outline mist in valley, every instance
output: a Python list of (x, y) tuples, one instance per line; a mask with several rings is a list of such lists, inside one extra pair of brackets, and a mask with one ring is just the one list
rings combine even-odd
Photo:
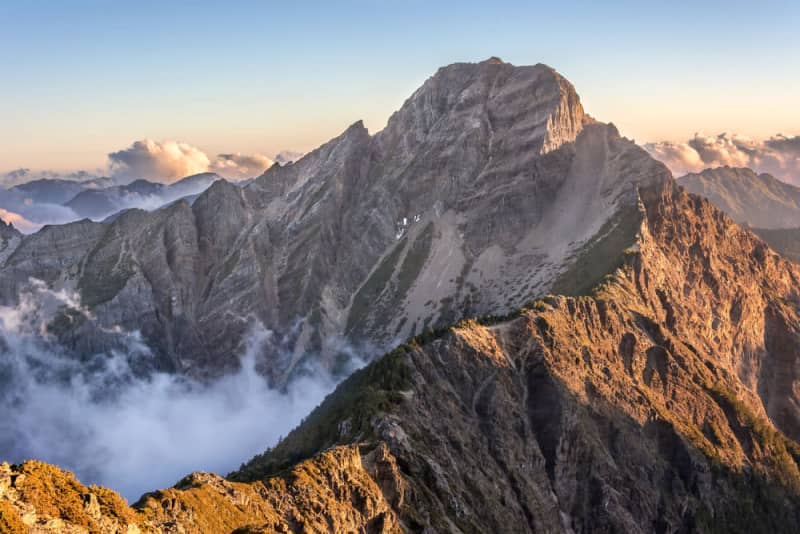
[(140, 377), (131, 368), (153, 356), (137, 332), (117, 331), (125, 348), (77, 360), (63, 350), (49, 337), (47, 326), (61, 309), (70, 308), (91, 317), (73, 294), (49, 290), (43, 283), (34, 281), (15, 307), (0, 307), (0, 401), (5, 410), (0, 420), (0, 449), (3, 461), (18, 462), (32, 457), (74, 471), (83, 483), (104, 485), (122, 493), (131, 503), (146, 491), (170, 486), (192, 471), (210, 471), (226, 474), (285, 435), (335, 387), (336, 379), (321, 369), (309, 369), (284, 391), (273, 390), (256, 370), (265, 345), (271, 342), (272, 333), (262, 327), (253, 327), (239, 371), (207, 384), (159, 371)]

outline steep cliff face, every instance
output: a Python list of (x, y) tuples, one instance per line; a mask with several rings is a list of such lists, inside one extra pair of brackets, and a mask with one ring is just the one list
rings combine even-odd
[[(266, 370), (274, 381), (283, 382), (309, 357), (333, 367), (347, 344), (384, 349), (427, 328), (451, 323), (464, 317), (513, 309), (544, 293), (589, 242), (602, 236), (636, 205), (636, 186), (662, 181), (669, 173), (632, 143), (620, 137), (613, 126), (594, 123), (584, 112), (573, 86), (545, 65), (517, 67), (493, 59), (477, 64), (455, 64), (439, 70), (391, 118), (386, 129), (371, 137), (361, 122), (293, 164), (273, 167), (245, 188), (217, 182), (191, 206), (179, 203), (151, 214), (133, 211), (99, 227), (84, 223), (26, 238), (23, 253), (6, 259), (0, 270), (3, 301), (12, 301), (31, 276), (57, 287), (78, 290), (98, 322), (63, 335), (82, 352), (113, 343), (102, 333), (113, 327), (140, 329), (157, 354), (160, 367), (203, 376), (234, 368), (250, 323), (259, 322), (275, 332)], [(63, 231), (71, 253), (54, 259), (47, 237)]]
[[(581, 269), (616, 249), (615, 268), (585, 296), (547, 296), (508, 316), (465, 321), (442, 332), (417, 338), (351, 376), (275, 448), (253, 459), (226, 479), (196, 473), (169, 490), (147, 494), (134, 508), (138, 524), (168, 532), (542, 532), (724, 532), (739, 531), (792, 532), (800, 528), (800, 457), (797, 386), (800, 267), (786, 261), (704, 199), (684, 193), (670, 181), (639, 189), (634, 233), (609, 232), (584, 247), (574, 268)], [(9, 501), (19, 509), (18, 496)]]

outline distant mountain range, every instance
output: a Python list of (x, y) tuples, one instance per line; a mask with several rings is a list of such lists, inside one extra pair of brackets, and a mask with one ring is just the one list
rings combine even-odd
[(95, 220), (100, 220), (125, 209), (137, 208), (142, 209), (156, 209), (182, 198), (193, 197), (203, 192), (214, 182), (223, 178), (213, 173), (204, 173), (187, 177), (168, 185), (141, 180), (137, 180), (125, 185), (115, 186), (102, 189), (88, 188), (81, 191), (70, 200), (63, 204), (71, 209), (81, 218), (89, 218)]
[(115, 215), (124, 210), (135, 208), (149, 210), (154, 210), (180, 199), (185, 198), (191, 201), (214, 182), (223, 178), (215, 173), (203, 173), (184, 178), (171, 184), (137, 180), (124, 185), (115, 184), (111, 178), (101, 178), (80, 182), (57, 179), (40, 179), (15, 186), (6, 190), (0, 190), (0, 207), (23, 217), (33, 225), (60, 224), (86, 218), (98, 221)]
[(59, 179), (49, 179), (45, 178), (32, 181), (12, 187), (11, 191), (21, 192), (29, 199), (36, 203), (57, 204), (64, 204), (73, 198), (82, 191), (94, 189), (102, 189), (111, 187), (115, 184), (111, 178), (102, 178), (79, 182)]
[(727, 166), (707, 169), (701, 172), (686, 175), (678, 179), (678, 183), (688, 191), (706, 197), (738, 222), (757, 228), (772, 229), (796, 227), (800, 226), (800, 188), (783, 182), (768, 174), (757, 174), (749, 168), (735, 168)]
[(783, 182), (768, 174), (758, 174), (747, 168), (718, 167), (687, 175), (678, 179), (678, 183), (688, 191), (706, 197), (735, 220), (747, 226), (776, 250), (793, 261), (800, 262), (800, 188)]

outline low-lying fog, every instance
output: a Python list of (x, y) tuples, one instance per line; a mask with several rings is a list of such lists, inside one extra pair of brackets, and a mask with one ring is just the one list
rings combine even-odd
[(80, 307), (73, 294), (51, 292), (40, 283), (34, 283), (30, 291), (23, 294), (17, 307), (0, 307), (0, 401), (5, 410), (0, 419), (0, 460), (16, 462), (33, 457), (74, 471), (84, 484), (97, 483), (119, 491), (133, 503), (144, 492), (170, 486), (191, 471), (213, 471), (224, 475), (277, 441), (280, 436), (285, 435), (331, 391), (336, 383), (326, 372), (313, 372), (293, 382), (285, 394), (269, 388), (255, 369), (263, 344), (269, 342), (270, 332), (254, 328), (240, 371), (207, 385), (159, 372), (143, 379), (133, 375), (129, 362), (151, 356), (137, 333), (123, 333), (127, 350), (97, 355), (82, 363), (69, 358), (47, 338), (45, 327), (60, 306)]

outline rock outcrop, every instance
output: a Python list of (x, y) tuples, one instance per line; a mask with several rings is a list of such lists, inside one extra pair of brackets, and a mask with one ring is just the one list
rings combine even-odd
[(134, 534), (157, 532), (141, 524), (138, 516), (119, 495), (107, 489), (95, 486), (86, 487), (76, 480), (72, 474), (61, 470), (54, 466), (35, 461), (30, 461), (20, 465), (11, 466), (6, 463), (0, 464), (0, 531), (4, 534), (57, 534), (81, 534), (85, 533)]
[(0, 220), (0, 264), (12, 254), (21, 241), (22, 235), (13, 225)]
[(196, 534), (201, 533), (346, 532), (399, 533), (403, 531), (393, 508), (403, 503), (404, 483), (392, 458), (383, 447), (364, 453), (358, 446), (338, 447), (297, 465), (285, 476), (250, 484), (232, 482), (214, 474), (194, 473), (184, 478), (173, 488), (147, 494), (132, 508), (116, 493), (98, 486), (84, 486), (70, 473), (40, 462), (29, 461), (19, 465), (0, 464), (0, 532), (4, 534), (79, 534), (92, 533), (115, 534)]

